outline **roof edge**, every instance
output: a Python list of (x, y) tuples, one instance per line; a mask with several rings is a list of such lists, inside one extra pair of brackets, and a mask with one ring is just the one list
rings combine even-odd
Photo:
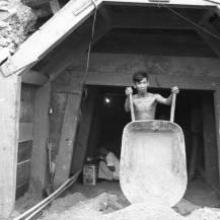
[[(1, 65), (0, 68), (1, 73), (6, 77), (16, 73), (18, 75), (28, 71), (32, 67), (38, 62), (57, 45), (61, 41), (67, 36), (88, 18), (93, 12), (95, 8), (100, 6), (103, 3), (135, 4), (139, 4), (152, 5), (152, 3), (145, 0), (80, 0), (70, 0), (67, 4), (50, 19), (37, 31), (26, 40), (19, 48), (16, 53)], [(188, 7), (216, 7), (216, 10), (220, 13), (220, 6), (214, 3), (203, 0), (170, 0), (170, 3), (162, 3), (164, 4), (173, 6), (174, 5), (178, 6), (184, 5)]]

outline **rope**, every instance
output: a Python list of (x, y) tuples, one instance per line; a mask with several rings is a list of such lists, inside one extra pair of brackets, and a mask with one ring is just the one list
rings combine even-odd
[(205, 1), (210, 2), (215, 4), (220, 5), (220, 2), (217, 2), (213, 0), (202, 0)]
[(220, 40), (220, 36), (217, 36), (219, 35), (213, 33), (205, 28), (201, 26), (195, 22), (186, 17), (180, 13), (169, 7), (164, 4), (161, 4), (162, 6), (166, 8), (170, 11), (184, 20), (189, 23), (196, 27), (196, 28), (201, 30), (202, 31), (215, 38), (218, 40)]

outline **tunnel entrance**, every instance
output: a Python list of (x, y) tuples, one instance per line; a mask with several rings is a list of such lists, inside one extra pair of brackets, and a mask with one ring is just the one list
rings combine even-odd
[[(194, 195), (195, 191), (199, 191), (200, 201), (198, 202), (204, 202), (204, 199), (201, 199), (201, 190), (204, 191), (204, 195), (207, 198), (206, 192), (219, 186), (218, 178), (219, 178), (218, 172), (216, 132), (214, 110), (214, 100), (212, 91), (186, 90), (181, 90), (181, 91), (177, 98), (175, 118), (175, 122), (180, 125), (183, 130), (185, 138), (187, 161), (188, 185), (186, 196), (192, 198), (197, 202), (197, 197), (191, 195)], [(84, 160), (87, 157), (96, 157), (99, 148), (104, 147), (115, 153), (115, 155), (120, 159), (121, 142), (122, 132), (124, 127), (130, 120), (130, 114), (124, 111), (124, 102), (125, 100), (124, 87), (106, 86), (86, 86), (86, 97), (82, 103), (82, 118), (88, 117), (83, 109), (87, 109), (87, 114), (92, 112), (90, 123), (86, 123), (89, 128), (87, 146), (85, 150)], [(156, 119), (169, 120), (170, 112), (170, 107), (158, 104), (156, 112)], [(149, 92), (158, 93), (166, 97), (170, 94), (170, 89), (149, 88)], [(78, 134), (77, 138), (77, 142), (80, 142), (81, 137)]]

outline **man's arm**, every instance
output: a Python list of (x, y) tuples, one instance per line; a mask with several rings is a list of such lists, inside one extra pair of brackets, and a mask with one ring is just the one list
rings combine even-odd
[(154, 95), (156, 96), (156, 101), (161, 104), (168, 105), (170, 105), (172, 101), (172, 94), (167, 98), (165, 98), (159, 94)]
[(173, 87), (172, 90), (171, 94), (168, 98), (164, 98), (164, 97), (158, 94), (156, 94), (156, 101), (159, 103), (167, 105), (170, 105), (172, 101), (172, 98), (173, 94), (178, 94), (179, 92), (179, 88), (177, 87)]
[(125, 91), (125, 93), (127, 97), (125, 101), (124, 107), (126, 112), (129, 112), (130, 110), (130, 104), (129, 95), (132, 95), (133, 92), (131, 87), (127, 87)]
[(130, 110), (130, 104), (128, 96), (125, 101), (124, 108), (126, 112), (129, 112)]

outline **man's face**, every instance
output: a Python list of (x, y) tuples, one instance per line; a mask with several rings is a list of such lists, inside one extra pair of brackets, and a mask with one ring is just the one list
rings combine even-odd
[(136, 90), (137, 88), (138, 93), (146, 93), (147, 89), (149, 85), (149, 83), (147, 79), (145, 78), (143, 78), (140, 82), (136, 82), (135, 85)]

